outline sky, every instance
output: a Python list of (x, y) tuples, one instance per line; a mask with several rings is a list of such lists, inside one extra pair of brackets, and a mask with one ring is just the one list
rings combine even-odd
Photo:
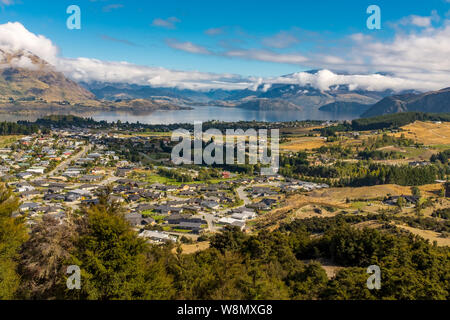
[[(430, 90), (450, 86), (450, 0), (369, 0), (317, 0), (313, 1), (293, 0), (208, 0), (123, 1), (119, 0), (0, 0), (0, 46), (29, 50), (45, 59), (75, 80), (90, 81), (130, 82), (158, 86), (175, 86), (195, 89), (256, 87), (262, 83), (311, 83), (320, 88), (326, 88), (331, 84), (349, 84), (355, 87), (382, 89), (389, 86), (397, 90), (409, 89)], [(81, 11), (81, 30), (69, 30), (65, 24), (70, 15), (65, 10), (71, 5), (78, 5)], [(381, 13), (381, 29), (368, 29), (367, 24), (369, 5), (378, 5)], [(302, 71), (326, 69), (312, 76)], [(346, 77), (338, 73), (350, 73)]]

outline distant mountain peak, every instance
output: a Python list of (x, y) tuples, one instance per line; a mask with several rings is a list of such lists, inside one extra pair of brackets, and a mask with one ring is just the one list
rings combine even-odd
[(413, 93), (406, 93), (408, 94), (390, 96), (383, 99), (374, 105), (366, 112), (361, 116), (368, 117), (401, 112), (418, 111), (418, 112), (439, 113), (450, 112), (450, 88), (445, 88), (440, 90), (427, 92), (419, 94)]
[(0, 48), (0, 66), (3, 68), (8, 67), (29, 69), (30, 70), (40, 70), (47, 69), (50, 71), (55, 71), (52, 65), (47, 62), (31, 52), (23, 49), (14, 51), (9, 49), (4, 48)]
[(80, 86), (75, 82), (67, 78), (61, 73), (56, 71), (52, 65), (29, 51), (25, 50), (12, 51), (4, 48), (0, 48), (0, 104), (19, 102), (23, 103), (33, 101), (43, 104), (52, 103), (77, 103), (95, 100), (95, 96), (90, 92)]

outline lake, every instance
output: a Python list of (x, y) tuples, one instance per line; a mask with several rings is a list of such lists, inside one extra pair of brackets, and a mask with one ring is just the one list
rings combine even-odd
[[(60, 114), (72, 114), (84, 117), (91, 117), (96, 121), (104, 120), (110, 122), (120, 121), (134, 123), (138, 122), (148, 124), (192, 123), (196, 121), (204, 122), (212, 120), (217, 120), (229, 122), (246, 121), (259, 121), (276, 122), (301, 120), (351, 120), (359, 117), (357, 114), (347, 114), (326, 112), (317, 110), (311, 111), (296, 111), (292, 110), (262, 111), (233, 108), (210, 106), (197, 106), (190, 110), (180, 110), (145, 112), (126, 112), (106, 111), (79, 113), (71, 113), (66, 110), (57, 113)], [(26, 120), (33, 121), (46, 115), (55, 114), (55, 112), (50, 113), (43, 111), (23, 114), (21, 113), (0, 113), (0, 121), (11, 121)]]

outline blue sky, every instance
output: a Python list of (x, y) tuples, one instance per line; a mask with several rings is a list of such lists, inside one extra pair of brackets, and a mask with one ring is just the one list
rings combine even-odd
[[(351, 50), (364, 50), (360, 40), (389, 44), (400, 35), (410, 35), (415, 32), (422, 35), (430, 30), (444, 28), (448, 20), (450, 9), (450, 0), (405, 1), (401, 0), (316, 0), (312, 1), (272, 0), (188, 0), (143, 1), (99, 0), (50, 0), (46, 1), (24, 0), (0, 0), (0, 23), (19, 22), (31, 33), (44, 36), (60, 49), (60, 55), (66, 58), (88, 57), (106, 61), (125, 61), (138, 65), (178, 70), (236, 74), (244, 76), (273, 77), (316, 68), (345, 69), (348, 63), (339, 59), (355, 59), (347, 56)], [(68, 30), (66, 26), (66, 8), (74, 3), (81, 8), (82, 30)], [(375, 3), (381, 8), (382, 30), (370, 30), (366, 27), (367, 7)], [(384, 71), (391, 72), (398, 70), (372, 63), (366, 72)], [(357, 34), (359, 44), (354, 44)], [(376, 60), (373, 56), (366, 59)]]
[[(13, 5), (3, 6), (0, 19), (2, 23), (10, 21), (19, 21), (31, 32), (45, 35), (60, 47), (62, 54), (67, 57), (88, 57), (106, 60), (126, 60), (133, 63), (152, 66), (161, 66), (172, 69), (193, 70), (212, 72), (231, 72), (245, 75), (272, 76), (305, 70), (309, 66), (265, 62), (195, 54), (174, 49), (167, 45), (167, 39), (180, 42), (191, 42), (213, 50), (223, 50), (226, 41), (229, 46), (243, 48), (264, 48), (263, 39), (275, 36), (280, 32), (291, 32), (300, 39), (288, 48), (270, 48), (280, 52), (293, 52), (307, 50), (316, 50), (322, 43), (315, 43), (317, 39), (313, 33), (318, 33), (322, 41), (329, 42), (336, 41), (352, 33), (377, 34), (378, 37), (391, 37), (394, 31), (386, 24), (412, 14), (426, 16), (433, 10), (444, 14), (450, 9), (445, 0), (419, 1), (367, 1), (355, 0), (345, 1), (327, 0), (305, 1), (232, 0), (224, 1), (199, 0), (181, 1), (121, 1), (115, 0), (79, 1), (48, 1), (20, 0)], [(68, 15), (64, 12), (70, 4), (77, 4), (82, 10), (82, 30), (68, 30), (65, 25)], [(367, 30), (366, 25), (367, 14), (365, 9), (372, 3), (380, 6), (382, 14), (382, 30)], [(155, 19), (167, 19), (175, 16), (179, 22), (174, 22), (174, 29), (151, 25)], [(214, 36), (208, 35), (205, 30), (216, 28), (223, 33)], [(126, 40), (121, 42), (110, 39)]]

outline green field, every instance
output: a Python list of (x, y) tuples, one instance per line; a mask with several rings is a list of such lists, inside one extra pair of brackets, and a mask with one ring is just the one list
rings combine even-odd
[(0, 136), (0, 148), (4, 148), (9, 146), (19, 140), (22, 136), (18, 136), (15, 135), (11, 136)]

